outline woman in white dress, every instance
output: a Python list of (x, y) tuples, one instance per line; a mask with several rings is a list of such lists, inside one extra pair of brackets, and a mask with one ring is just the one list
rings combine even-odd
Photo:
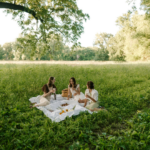
[(47, 84), (49, 91), (53, 90), (54, 92), (53, 91), (54, 97), (55, 101), (56, 99), (56, 91), (57, 89), (54, 83), (55, 83), (55, 78), (54, 77), (50, 77), (48, 83)]
[(92, 111), (96, 111), (95, 110), (97, 111), (99, 106), (98, 97), (98, 91), (94, 89), (94, 83), (92, 81), (88, 81), (87, 84), (87, 88), (85, 92), (85, 96), (86, 98), (82, 100), (80, 98), (78, 102), (80, 103), (84, 103), (84, 107)]
[(49, 90), (47, 84), (45, 84), (42, 88), (43, 93), (44, 93), (40, 98), (40, 103), (36, 104), (32, 106), (31, 105), (31, 109), (33, 107), (45, 106), (49, 104), (50, 104), (50, 97), (53, 92), (54, 94), (54, 90)]
[[(58, 100), (55, 102), (51, 103), (51, 104), (46, 106), (47, 109), (51, 111), (53, 111), (59, 108), (61, 108), (66, 105), (66, 106), (70, 105), (74, 105), (74, 106), (80, 103), (78, 103), (79, 98), (83, 99), (85, 98), (84, 94), (80, 92), (80, 88), (78, 83), (77, 85), (75, 79), (73, 76), (70, 80), (70, 84), (68, 86), (68, 94), (69, 92), (67, 99), (67, 100), (62, 97), (62, 100), (58, 101)], [(69, 100), (70, 96), (71, 92), (72, 93), (74, 99), (71, 98), (71, 100)], [(82, 103), (81, 106), (83, 105)]]
[(80, 91), (80, 85), (75, 83), (77, 82), (76, 81), (74, 77), (71, 77), (69, 82), (70, 82), (68, 86), (68, 95), (67, 100), (69, 100), (70, 96), (70, 94), (72, 94), (75, 101), (76, 99), (77, 103), (79, 99), (85, 99), (85, 97), (83, 93), (81, 92)]

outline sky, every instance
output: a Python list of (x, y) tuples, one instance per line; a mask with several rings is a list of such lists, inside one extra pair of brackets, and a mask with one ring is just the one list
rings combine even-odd
[[(105, 33), (110, 33), (115, 35), (119, 29), (118, 25), (117, 27), (116, 25), (116, 21), (118, 17), (123, 15), (123, 14), (128, 12), (128, 10), (131, 10), (132, 4), (130, 5), (125, 1), (127, 0), (77, 0), (78, 7), (83, 10), (84, 13), (88, 13), (90, 15), (90, 19), (85, 22), (84, 21), (83, 27), (84, 25), (84, 33), (82, 33), (81, 38), (77, 41), (81, 42), (81, 46), (86, 47), (92, 47), (94, 42), (95, 36), (98, 33), (107, 32)], [(13, 20), (11, 15), (6, 15), (6, 13), (3, 13), (4, 9), (0, 9), (0, 45), (2, 45), (5, 43), (10, 42), (14, 42), (21, 32), (21, 29), (15, 20)], [(140, 6), (140, 0), (136, 0), (136, 5), (138, 9)]]

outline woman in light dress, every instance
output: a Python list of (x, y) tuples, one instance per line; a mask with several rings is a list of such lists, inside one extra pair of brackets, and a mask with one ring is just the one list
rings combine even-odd
[(31, 105), (31, 109), (33, 107), (45, 106), (49, 104), (50, 104), (50, 98), (51, 94), (55, 91), (53, 90), (49, 90), (47, 84), (45, 84), (42, 88), (43, 93), (44, 93), (40, 98), (40, 103), (36, 104), (32, 106)]
[[(80, 85), (75, 83), (77, 82), (76, 81), (74, 77), (71, 77), (69, 82), (70, 82), (68, 86), (68, 95), (67, 99), (68, 101), (70, 97), (70, 93), (71, 95), (72, 93), (74, 100), (78, 102), (79, 99), (85, 99), (85, 97), (83, 93), (81, 92), (80, 91)], [(82, 105), (84, 104), (79, 104)]]
[(54, 77), (50, 77), (48, 83), (47, 84), (49, 91), (53, 90), (54, 98), (56, 101), (56, 91), (57, 89), (54, 83), (55, 83), (55, 78)]
[(86, 98), (82, 100), (83, 99), (79, 99), (78, 103), (79, 102), (80, 103), (84, 103), (84, 107), (90, 110), (91, 111), (95, 111), (99, 110), (98, 106), (99, 108), (98, 95), (98, 91), (94, 89), (94, 83), (92, 81), (88, 81), (87, 84), (87, 88), (85, 92), (85, 96)]
[(50, 101), (52, 93), (54, 93), (54, 99), (56, 99), (56, 86), (54, 85), (55, 79), (54, 77), (50, 77), (48, 83), (43, 86), (42, 89), (42, 90), (44, 93), (40, 98), (40, 103), (36, 104), (32, 106), (31, 105), (31, 109), (33, 107), (45, 106), (51, 103), (50, 102)]

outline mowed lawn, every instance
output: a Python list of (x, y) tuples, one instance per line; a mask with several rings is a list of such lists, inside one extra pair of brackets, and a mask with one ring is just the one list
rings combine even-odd
[[(45, 150), (55, 150), (60, 149), (78, 150), (111, 149), (109, 150), (124, 149), (128, 150), (131, 149), (142, 149), (146, 150), (150, 149), (150, 72), (150, 64), (142, 64), (126, 65), (122, 64), (112, 65), (107, 65), (97, 66), (99, 65), (81, 66), (55, 65), (48, 65), (44, 64), (40, 65), (10, 65), (0, 65), (0, 150)], [(31, 109), (29, 107), (30, 105), (29, 98), (42, 94), (42, 86), (47, 83), (50, 76), (54, 76), (56, 80), (55, 84), (57, 88), (57, 93), (61, 93), (62, 89), (67, 88), (70, 77), (75, 77), (80, 86), (81, 92), (85, 92), (87, 81), (93, 81), (95, 85), (95, 89), (99, 91), (99, 97), (100, 105), (105, 107), (108, 111), (100, 111), (97, 113), (90, 114), (86, 112), (82, 112), (80, 115), (66, 118), (64, 121), (57, 123), (53, 122), (43, 114), (43, 112), (35, 108)]]

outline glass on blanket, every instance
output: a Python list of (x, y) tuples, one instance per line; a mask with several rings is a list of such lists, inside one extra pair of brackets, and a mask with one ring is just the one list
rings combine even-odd
[(52, 93), (56, 93), (56, 88), (53, 88), (53, 90), (54, 92)]
[(53, 91), (54, 95), (54, 100), (56, 100), (56, 88), (53, 88), (54, 93)]

